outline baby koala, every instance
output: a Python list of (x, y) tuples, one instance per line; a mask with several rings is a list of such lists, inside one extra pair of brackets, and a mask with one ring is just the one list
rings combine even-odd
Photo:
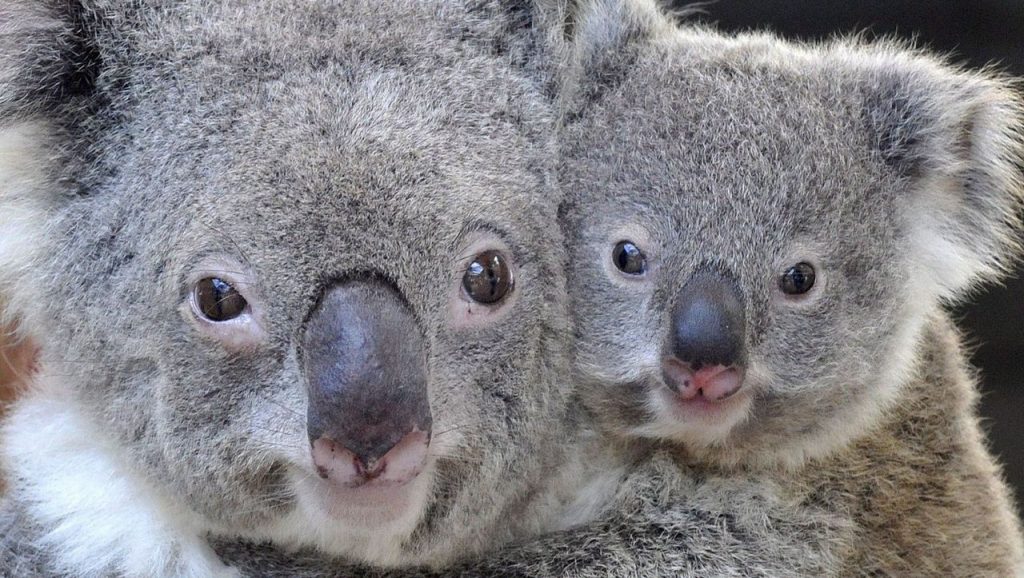
[(177, 2), (118, 0), (59, 2), (16, 0), (0, 5), (0, 289), (8, 311), (43, 346), (38, 378), (11, 414), (1, 444), (11, 490), (0, 511), (0, 574), (20, 576), (210, 576), (235, 574), (208, 548), (207, 537), (308, 549), (366, 565), (436, 564), (544, 527), (559, 498), (544, 491), (555, 464), (570, 468), (574, 409), (566, 382), (567, 315), (554, 174), (553, 108), (535, 76), (531, 23), (519, 2), (207, 0)]
[(897, 44), (838, 41), (815, 45), (793, 44), (764, 33), (724, 37), (702, 28), (674, 29), (645, 1), (584, 3), (574, 22), (578, 68), (561, 143), (561, 183), (569, 201), (562, 210), (570, 247), (569, 287), (576, 324), (576, 374), (600, 424), (619, 435), (677, 443), (695, 471), (757, 473), (790, 502), (848, 516), (857, 536), (842, 557), (841, 574), (1015, 575), (1024, 572), (1020, 527), (997, 465), (985, 447), (975, 408), (976, 384), (944, 308), (979, 283), (997, 280), (1020, 249), (1024, 111), (1009, 82), (990, 72), (970, 72)]

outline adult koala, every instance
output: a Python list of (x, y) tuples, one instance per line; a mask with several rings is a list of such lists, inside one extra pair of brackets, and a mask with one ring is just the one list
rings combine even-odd
[(569, 466), (560, 449), (575, 429), (564, 379), (565, 299), (553, 180), (552, 108), (532, 59), (538, 48), (528, 8), (518, 3), (403, 0), (55, 1), (17, 0), (0, 6), (0, 279), (8, 310), (43, 345), (41, 374), (10, 418), (2, 444), (12, 489), (0, 517), (0, 565), (6, 575), (208, 576), (233, 573), (206, 546), (207, 535), (266, 541), (289, 548), (307, 547), (370, 565), (435, 564), (546, 526), (561, 497), (542, 490), (555, 465)]

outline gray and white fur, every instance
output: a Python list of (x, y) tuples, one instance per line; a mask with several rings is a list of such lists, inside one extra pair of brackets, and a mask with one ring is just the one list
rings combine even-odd
[[(583, 2), (574, 23), (578, 64), (562, 133), (560, 182), (568, 199), (562, 210), (570, 248), (568, 282), (575, 322), (576, 378), (600, 424), (625, 439), (644, 438), (679, 445), (692, 471), (756, 478), (781, 502), (839, 515), (853, 528), (829, 549), (840, 561), (833, 570), (842, 575), (1020, 575), (1024, 570), (1020, 524), (998, 466), (986, 447), (976, 411), (976, 380), (944, 308), (983, 283), (998, 280), (1021, 251), (1024, 108), (1010, 81), (991, 71), (968, 71), (898, 43), (840, 40), (808, 45), (785, 42), (769, 34), (721, 35), (700, 27), (669, 27), (652, 2)], [(702, 291), (710, 302), (739, 303), (733, 363), (743, 372), (740, 390), (720, 404), (688, 404), (673, 392), (677, 356), (692, 353), (690, 326), (680, 327), (684, 304), (698, 327), (708, 304), (693, 305), (693, 293)], [(796, 296), (781, 291), (782, 276), (798, 263), (812, 264), (817, 278), (810, 290)], [(625, 240), (641, 250), (646, 265), (639, 274), (626, 274), (614, 264), (615, 246)], [(768, 552), (776, 548), (775, 538), (761, 544)]]
[[(42, 345), (40, 375), (10, 416), (1, 445), (10, 484), (0, 520), (0, 565), (7, 576), (233, 576), (207, 545), (208, 538), (245, 539), (346, 557), (354, 565), (438, 564), (549, 526), (567, 498), (544, 490), (555, 466), (566, 466), (576, 426), (565, 370), (568, 325), (554, 177), (553, 110), (528, 6), (517, 2), (377, 1), (16, 1), (0, 5), (0, 289), (11, 317)], [(407, 323), (429, 402), (433, 436), (418, 476), (381, 503), (331, 503), (332, 494), (313, 462), (306, 417), (322, 410), (308, 403), (312, 318), (339, 288), (357, 287), (363, 304), (381, 303)], [(498, 250), (514, 276), (514, 289), (504, 301), (488, 306), (467, 298), (461, 282), (475, 255)], [(226, 323), (204, 319), (196, 305), (198, 284), (214, 277), (245, 297), (246, 310)], [(379, 345), (384, 372), (404, 376), (387, 344)], [(364, 322), (377, 311), (364, 307), (347, 313)]]
[[(623, 444), (653, 443), (651, 453), (631, 466), (609, 508), (594, 521), (510, 547), (447, 572), (464, 576), (894, 575), (1006, 576), (1024, 573), (1020, 524), (998, 466), (986, 448), (976, 412), (976, 379), (944, 308), (982, 282), (997, 280), (1020, 251), (1022, 109), (1009, 81), (993, 73), (966, 71), (903, 45), (842, 40), (813, 45), (790, 44), (765, 33), (727, 37), (701, 28), (676, 28), (651, 3), (610, 1), (579, 2), (568, 21), (576, 52), (562, 85), (567, 104), (561, 137), (560, 182), (568, 198), (561, 211), (570, 247), (568, 287), (573, 303), (577, 383), (601, 428)], [(693, 279), (725, 280), (741, 305), (743, 386), (724, 405), (702, 410), (676, 401), (663, 365), (677, 343), (677, 305), (692, 295)], [(798, 262), (812, 265), (817, 276), (811, 289), (797, 296), (781, 292), (780, 278)], [(626, 275), (613, 264), (615, 246), (626, 239), (643, 251), (645, 267), (640, 275)], [(296, 562), (312, 576), (340, 575), (309, 559)]]
[[(614, 458), (591, 464), (596, 471), (605, 465), (626, 468), (598, 479), (600, 483), (575, 488), (578, 497), (593, 490), (593, 503), (578, 505), (580, 516), (573, 528), (530, 541), (451, 569), (452, 574), (483, 575), (756, 575), (941, 571), (956, 575), (1009, 572), (1020, 565), (1020, 535), (996, 467), (984, 450), (973, 412), (973, 385), (960, 358), (957, 341), (938, 308), (940, 300), (952, 298), (964, 284), (1005, 261), (987, 259), (1001, 251), (1008, 255), (1019, 186), (1011, 167), (1017, 162), (1016, 105), (999, 82), (986, 76), (966, 74), (904, 50), (842, 44), (810, 48), (785, 44), (764, 35), (730, 39), (697, 30), (679, 32), (651, 6), (641, 3), (594, 2), (570, 19), (579, 65), (562, 85), (570, 101), (562, 138), (562, 184), (572, 192), (563, 212), (572, 251), (569, 275), (577, 322), (578, 361), (576, 375), (599, 422), (613, 432), (613, 438), (567, 445), (585, 457), (596, 443), (597, 455)], [(129, 199), (126, 190), (155, 190), (159, 172), (145, 175), (123, 175), (95, 174), (96, 181), (122, 194), (119, 201), (76, 210), (64, 200), (32, 194), (9, 195), (3, 199), (23, 217), (0, 220), (0, 227), (23, 227), (36, 232), (39, 222), (58, 235), (38, 235), (19, 250), (0, 253), (5, 265), (24, 273), (12, 284), (16, 314), (30, 320), (29, 327), (44, 328), (58, 337), (52, 342), (80, 348), (101, 343), (112, 367), (64, 369), (96, 391), (75, 391), (75, 404), (53, 397), (58, 385), (68, 383), (53, 376), (19, 410), (11, 432), (49, 424), (46, 412), (67, 406), (88, 408), (90, 419), (111, 420), (113, 433), (129, 425), (126, 400), (102, 389), (116, 390), (122, 375), (134, 377), (120, 383), (122, 392), (168, 389), (167, 378), (197, 366), (187, 347), (200, 341), (183, 337), (182, 329), (170, 329), (166, 318), (147, 319), (146, 331), (167, 336), (182, 356), (146, 365), (148, 343), (124, 339), (140, 322), (129, 315), (146, 309), (111, 289), (121, 280), (140, 288), (154, 279), (127, 273), (138, 267), (136, 256), (116, 265), (96, 288), (76, 286), (55, 297), (56, 304), (32, 302), (29, 281), (80, 279), (76, 272), (96, 266), (83, 258), (38, 269), (54, 239), (71, 229), (68, 218), (85, 218), (108, 234), (75, 230), (98, 238), (91, 243), (64, 237), (61, 249), (85, 245), (90, 251), (81, 255), (124, 256), (123, 246), (135, 231), (136, 244), (163, 232), (193, 240), (205, 235), (179, 222), (124, 223), (113, 236), (109, 221), (139, 200)], [(221, 555), (256, 574), (347, 575), (352, 569), (323, 564), (325, 551), (372, 563), (438, 563), (449, 559), (469, 542), (469, 551), (500, 543), (530, 523), (540, 533), (546, 525), (523, 515), (537, 510), (522, 507), (516, 488), (546, 488), (545, 475), (558, 460), (531, 464), (527, 458), (551, 455), (551, 444), (493, 437), (460, 446), (467, 454), (451, 454), (453, 477), (445, 479), (464, 493), (454, 496), (439, 494), (436, 501), (456, 504), (421, 526), (393, 558), (383, 559), (369, 550), (358, 552), (317, 541), (285, 540), (252, 531), (250, 544), (265, 538), (285, 546), (285, 553), (272, 545), (249, 546), (223, 535), (217, 547)], [(675, 291), (703, 260), (739, 275), (747, 303), (748, 326), (761, 351), (752, 348), (750, 357), (775, 373), (749, 372), (747, 384), (767, 413), (762, 417), (749, 408), (733, 429), (707, 432), (658, 414), (659, 406), (645, 402), (661, 373), (636, 362), (654, 359), (667, 331), (665, 323)], [(270, 286), (267, 297), (280, 300), (309, 281), (308, 270), (332, 266), (343, 271), (362, 256), (305, 252), (316, 246), (306, 237), (292, 253), (286, 240), (313, 223), (322, 233), (356, 225), (381, 236), (383, 245), (397, 227), (375, 228), (350, 205), (330, 204), (291, 220), (268, 236), (233, 207), (216, 206), (208, 197), (203, 212), (186, 218), (213, 218), (220, 236), (226, 228), (232, 245), (243, 240), (246, 253), (256, 252), (260, 270), (289, 271), (291, 287)], [(837, 294), (823, 305), (840, 304), (828, 311), (805, 315), (805, 322), (773, 312), (771, 303), (757, 297), (759, 270), (774, 282), (776, 271), (765, 255), (781, 259), (794, 240), (794, 230), (803, 233), (813, 255), (838, 269), (826, 268), (826, 286)], [(368, 149), (353, 146), (352, 156), (330, 154), (319, 146), (301, 146), (298, 151), (271, 150), (264, 158), (292, 160), (284, 166), (307, 174), (301, 183), (328, 182), (325, 172), (336, 163), (379, 179), (381, 174), (398, 176), (363, 158)], [(174, 498), (185, 498), (193, 510), (210, 511), (205, 500), (193, 503), (198, 484), (194, 480), (176, 483), (167, 455), (190, 446), (188, 438), (156, 453), (146, 452), (146, 430), (142, 427), (125, 459), (157, 470), (142, 473), (148, 483), (170, 489)], [(522, 348), (507, 345), (511, 365), (501, 373), (515, 383), (531, 383), (535, 394), (537, 372), (558, 373), (553, 367), (524, 371), (522, 363), (558, 360), (559, 319), (538, 295), (531, 312), (553, 325), (544, 349), (503, 334)], [(38, 537), (55, 535), (52, 528), (31, 524), (33, 516), (23, 508), (13, 527), (28, 534), (12, 534), (5, 544), (27, 571), (53, 572), (53, 543)], [(604, 238), (624, 231), (644, 248), (655, 266), (644, 283), (622, 284), (609, 278), (608, 256), (617, 239)], [(194, 571), (201, 574), (213, 565), (202, 543), (163, 541), (164, 534), (145, 546), (172, 545), (162, 567), (154, 567), (152, 557), (135, 568), (117, 550), (97, 572), (183, 572), (181, 551), (202, 553)], [(386, 269), (417, 312), (431, 302), (428, 290), (403, 279), (433, 279), (408, 272), (431, 262), (419, 243), (403, 244), (397, 241), (388, 248), (373, 251), (373, 255), (401, 255), (398, 274)], [(23, 192), (46, 186), (22, 151), (60, 141), (64, 130), (57, 132), (57, 141), (40, 140), (38, 124), (18, 124), (4, 138), (21, 161), (4, 166)], [(556, 421), (566, 412), (546, 396), (566, 395), (552, 384), (556, 379), (538, 381), (548, 387), (525, 412), (522, 423), (555, 436), (584, 425)], [(413, 222), (432, 214), (431, 227), (415, 238), (432, 241), (459, 217), (433, 215), (434, 206), (412, 210), (406, 197), (397, 194), (390, 205), (385, 194), (365, 214), (384, 207)], [(539, 245), (552, 234), (543, 217), (526, 224), (502, 214), (534, 235), (518, 235), (512, 243), (537, 243), (538, 275), (559, 279), (557, 252)], [(116, 151), (155, 159), (160, 151), (145, 139), (168, 138), (168, 134), (148, 134), (147, 129), (164, 126), (149, 118), (135, 135), (120, 135)], [(77, 322), (69, 326), (88, 335), (74, 335), (51, 320), (88, 318), (88, 314), (70, 311), (83, 306), (117, 312), (112, 323), (102, 329)], [(866, 270), (855, 265), (879, 256), (906, 260), (913, 274), (885, 269), (892, 276), (881, 279), (865, 277)], [(278, 329), (281, 365), (270, 391), (288, 387), (287, 371), (296, 374), (296, 353), (280, 343), (289, 343), (286, 329)], [(862, 343), (855, 329), (877, 329), (875, 350), (896, 352), (871, 366), (872, 358), (853, 359)], [(809, 407), (831, 409), (854, 420), (838, 420), (847, 425), (840, 440), (823, 440), (833, 434), (828, 411), (817, 416), (821, 422), (799, 424)], [(859, 370), (881, 364), (893, 373), (861, 385), (892, 389), (871, 397), (853, 387)], [(942, 267), (926, 254), (909, 250), (935, 246), (941, 239), (956, 252), (955, 268)], [(230, 177), (226, 182), (238, 186), (243, 175), (235, 168), (227, 176), (193, 166), (187, 184), (200, 190), (206, 179)], [(519, 464), (536, 475), (512, 479), (523, 484), (502, 485), (487, 476), (505, 468), (507, 463)], [(866, 204), (887, 216), (897, 215), (912, 224), (888, 228), (861, 218)], [(787, 382), (784, 371), (804, 371), (808, 379), (790, 392), (782, 390), (769, 396), (770, 386)], [(898, 313), (913, 291), (920, 309), (908, 318), (877, 313), (881, 303)], [(913, 212), (934, 206), (930, 203), (963, 210), (918, 214), (951, 221), (942, 225), (910, 219)], [(938, 200), (925, 196), (924, 178), (934, 172), (946, 171)], [(248, 147), (271, 145), (277, 126), (260, 117), (271, 129), (249, 133)], [(214, 94), (232, 92), (233, 97), (255, 98), (259, 94), (233, 93), (220, 79), (201, 74)], [(174, 261), (175, 252), (149, 245), (147, 262)], [(459, 132), (478, 148), (466, 147), (475, 154), (503, 146)], [(521, 277), (517, 279), (515, 321), (526, 322)], [(478, 530), (502, 514), (511, 527), (496, 534)], [(100, 167), (94, 150), (68, 156), (86, 167)], [(277, 222), (288, 214), (274, 202), (257, 206)], [(254, 161), (252, 174), (269, 181), (283, 176)], [(497, 394), (504, 404), (494, 406), (494, 399), (479, 400), (478, 412), (510, 407), (509, 399)], [(466, 536), (450, 536), (438, 531), (453, 521), (463, 524)], [(912, 334), (888, 349), (879, 340), (901, 332), (901, 328)], [(69, 111), (83, 113), (102, 127), (102, 116), (60, 100)], [(147, 77), (143, 85), (157, 89), (145, 98), (166, 99), (160, 84)], [(211, 529), (187, 519), (188, 539)], [(876, 226), (890, 236), (844, 235)], [(437, 133), (438, 125), (415, 124), (421, 138)], [(317, 550), (308, 557), (288, 553), (287, 548), (307, 546)], [(99, 77), (114, 91), (124, 89), (123, 79)], [(851, 363), (849, 375), (837, 375), (838, 367), (822, 360)], [(490, 499), (513, 507), (473, 509)], [(949, 544), (982, 546), (952, 555)], [(832, 351), (821, 344), (844, 350), (830, 358), (806, 357)], [(175, 423), (158, 414), (159, 402), (153, 416), (140, 421)], [(179, 192), (176, 207), (201, 191)], [(64, 549), (59, 563), (76, 560), (73, 549)], [(971, 204), (957, 190), (978, 195), (982, 202)], [(482, 520), (467, 520), (467, 512), (494, 514)], [(23, 493), (32, 480), (15, 479), (16, 489)], [(895, 329), (876, 328), (879, 319), (890, 319)], [(146, 109), (124, 101), (118, 104), (136, 113)], [(806, 223), (805, 211), (822, 217), (820, 222)], [(204, 405), (185, 402), (185, 410), (195, 413)], [(276, 190), (254, 199), (277, 199), (282, 194)], [(955, 184), (966, 174), (971, 174), (970, 187)], [(500, 453), (491, 464), (477, 454)], [(824, 181), (834, 186), (826, 196), (818, 187)], [(191, 421), (210, 420), (210, 413), (187, 417)], [(262, 524), (247, 511), (242, 522)], [(483, 171), (494, 167), (471, 165), (462, 170)], [(273, 398), (275, 405), (301, 396), (293, 392), (293, 397)], [(247, 45), (239, 35), (227, 48)], [(281, 303), (269, 311), (286, 311), (292, 303)], [(91, 439), (84, 440), (86, 447), (106, 449)], [(191, 159), (194, 165), (203, 165), (211, 159), (206, 157)], [(120, 488), (111, 488), (110, 495), (124, 499)], [(617, 457), (622, 455), (639, 457), (637, 464)], [(545, 295), (558, 306), (557, 290)], [(921, 501), (921, 493), (936, 497), (932, 503)], [(124, 28), (137, 34), (137, 23), (128, 23)], [(211, 473), (224, 464), (209, 460)], [(635, 437), (657, 438), (650, 446)], [(283, 422), (292, 421), (285, 412), (275, 416)], [(957, 213), (976, 227), (955, 220)], [(83, 289), (93, 291), (87, 299), (79, 296)], [(103, 403), (112, 401), (121, 405), (104, 409)], [(80, 421), (78, 415), (69, 415), (68, 424)], [(181, 368), (167, 367), (174, 361), (184, 362)], [(469, 471), (464, 483), (452, 481)], [(604, 504), (597, 521), (588, 521)], [(155, 194), (143, 198), (151, 203), (159, 200)], [(425, 334), (441, 325), (426, 324)], [(167, 396), (179, 403), (180, 391)], [(271, 247), (285, 254), (270, 257)], [(907, 285), (912, 279), (922, 282), (921, 287)], [(229, 149), (242, 144), (220, 142)], [(112, 444), (122, 450), (123, 437)], [(178, 270), (187, 259), (178, 255)], [(168, 54), (154, 51), (155, 60)], [(245, 236), (261, 233), (259, 241)], [(886, 185), (868, 190), (863, 185)], [(453, 208), (467, 209), (456, 200)], [(757, 161), (730, 164), (728, 160)], [(303, 157), (313, 151), (323, 156)], [(179, 35), (170, 44), (184, 42)], [(224, 158), (221, 166), (234, 167)], [(404, 118), (421, 119), (419, 113)]]

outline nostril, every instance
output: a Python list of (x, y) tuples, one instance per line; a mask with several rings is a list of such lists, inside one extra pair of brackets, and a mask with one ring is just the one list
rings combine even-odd
[(329, 438), (321, 437), (312, 444), (312, 457), (319, 476), (324, 479), (334, 480), (347, 485), (361, 477), (361, 466), (359, 458), (352, 452)]
[(349, 487), (356, 487), (368, 481), (378, 479), (383, 482), (398, 484), (405, 483), (418, 475), (422, 470), (426, 462), (429, 444), (429, 433), (414, 429), (384, 454), (380, 456), (361, 456), (339, 443), (327, 437), (318, 438), (312, 445), (312, 455), (315, 467), (320, 477), (333, 483)]
[(741, 388), (743, 381), (743, 373), (741, 369), (734, 367), (715, 366), (698, 371), (694, 379), (699, 382), (702, 394), (708, 401), (722, 401), (732, 396)]
[(415, 430), (408, 434), (380, 460), (382, 467), (376, 475), (380, 477), (381, 481), (395, 483), (403, 483), (417, 476), (422, 470), (427, 460), (429, 444), (429, 433)]
[(681, 362), (673, 357), (664, 361), (662, 365), (663, 378), (666, 385), (684, 399), (691, 399), (699, 394), (699, 387), (696, 387), (694, 381), (695, 373), (689, 364)]

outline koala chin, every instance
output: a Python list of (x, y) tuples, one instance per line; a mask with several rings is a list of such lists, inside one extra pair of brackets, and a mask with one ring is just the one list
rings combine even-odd
[(42, 346), (38, 378), (11, 414), (2, 445), (11, 488), (0, 515), (0, 568), (15, 575), (213, 576), (233, 574), (206, 545), (209, 538), (309, 550), (356, 565), (437, 564), (551, 525), (558, 500), (543, 489), (552, 469), (573, 459), (549, 439), (573, 440), (566, 351), (568, 325), (554, 178), (554, 111), (533, 61), (538, 45), (525, 6), (517, 2), (330, 1), (46, 2), (15, 0), (0, 5), (0, 285), (7, 319), (15, 319)]

